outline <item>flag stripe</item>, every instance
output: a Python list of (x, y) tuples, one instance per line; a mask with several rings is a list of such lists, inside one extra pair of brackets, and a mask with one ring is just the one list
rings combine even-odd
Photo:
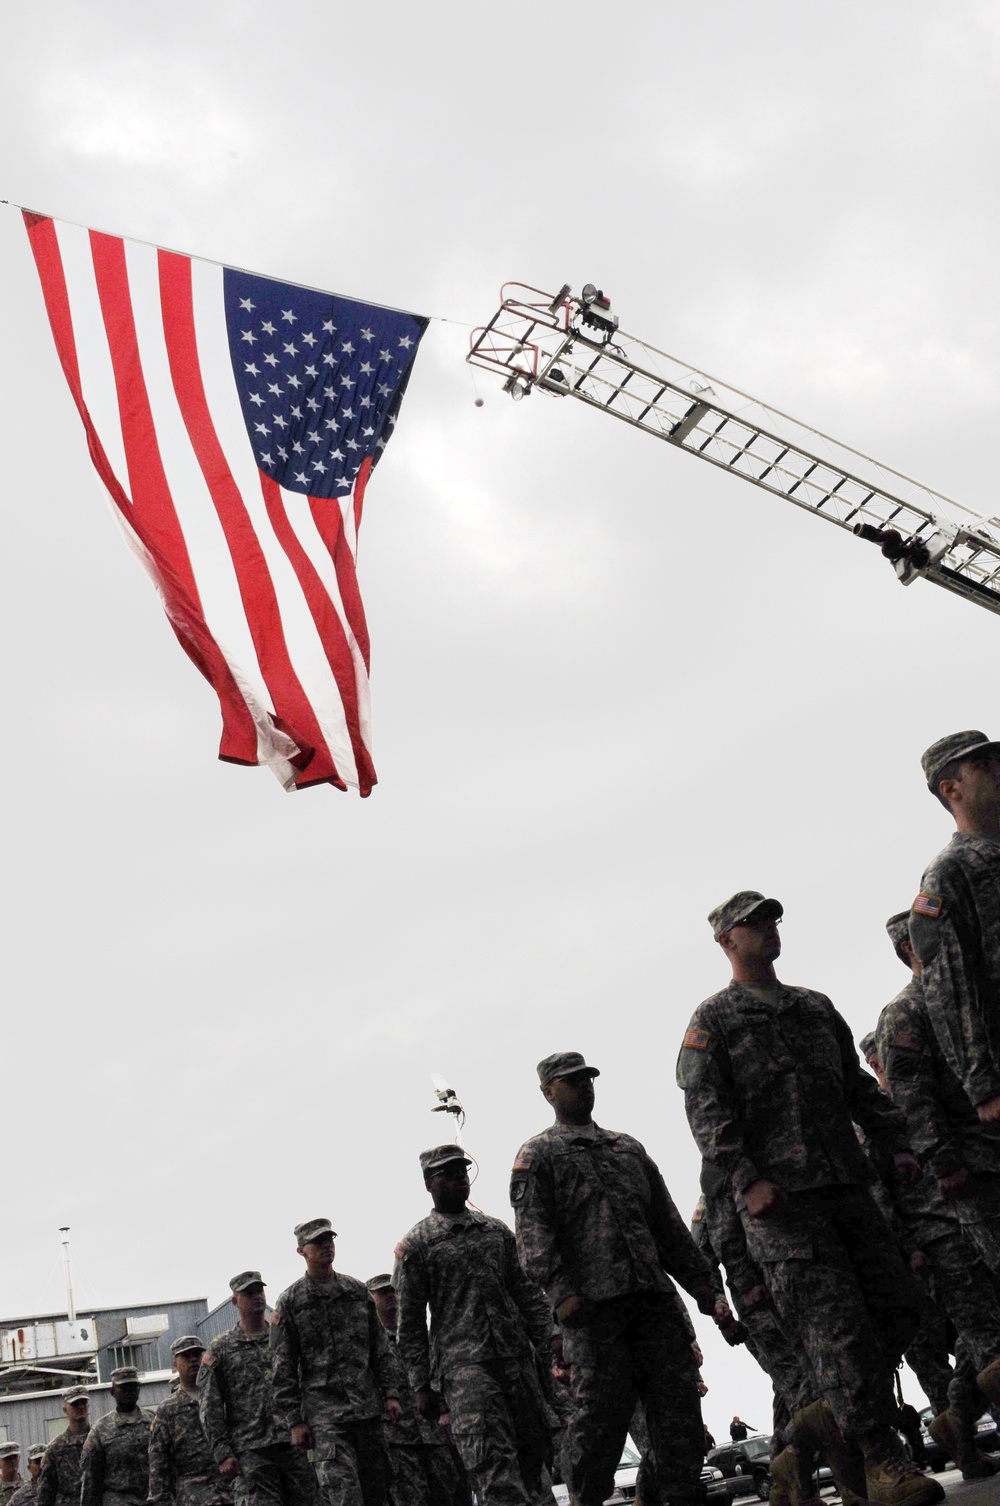
[[(352, 509), (349, 502), (349, 517), (347, 521), (340, 514), (324, 508), (322, 500), (311, 499), (310, 510), (317, 529), (328, 551), (334, 566), (340, 594), (351, 631), (361, 653), (366, 673), (370, 671), (370, 643), (365, 614), (358, 585), (355, 560), (356, 536), (352, 542), (347, 530), (353, 525)], [(365, 459), (355, 487), (363, 491), (371, 465), (370, 460)]]
[[(191, 287), (193, 317), (205, 397), (225, 461), (241, 495), (256, 536), (264, 552), (278, 601), (291, 657), (303, 682), (309, 685), (311, 702), (333, 764), (344, 781), (361, 786), (345, 709), (327, 650), (286, 550), (276, 536), (262, 489), (264, 478), (247, 443), (245, 425), (236, 394), (225, 339), (224, 312), (220, 287), (221, 269), (193, 261)], [(293, 499), (296, 508), (305, 507), (305, 499), (297, 495)]]
[(275, 588), (261, 544), (219, 441), (205, 395), (200, 369), (192, 303), (190, 260), (172, 253), (159, 252), (159, 266), (165, 340), (175, 392), (187, 432), (226, 535), (258, 661), (276, 711), (301, 747), (305, 742), (315, 750), (316, 765), (308, 770), (311, 783), (325, 777), (344, 787), (314, 711), (291, 662)]
[(85, 428), (91, 458), (115, 504), (115, 512), (161, 592), (169, 620), (179, 642), (217, 692), (224, 717), (219, 756), (233, 762), (257, 763), (260, 752), (258, 731), (251, 711), (224, 659), (170, 567), (154, 558), (152, 543), (138, 519), (133, 519), (131, 503), (109, 461), (92, 422), (81, 385), (70, 306), (55, 227), (51, 220), (25, 215), (25, 221), (60, 362)]
[(293, 568), (314, 621), (338, 687), (351, 744), (360, 793), (367, 796), (376, 781), (375, 771), (361, 731), (354, 661), (341, 620), (310, 557), (289, 522), (284, 495), (276, 481), (261, 474), (262, 491), (271, 525)]

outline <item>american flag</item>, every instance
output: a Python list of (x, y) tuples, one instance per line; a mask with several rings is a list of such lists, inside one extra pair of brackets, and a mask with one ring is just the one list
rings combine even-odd
[(24, 217), (60, 362), (86, 431), (89, 450), (126, 538), (152, 578), (178, 641), (218, 693), (224, 722), (219, 757), (241, 764), (268, 764), (288, 790), (324, 782), (369, 793), (376, 779), (371, 757), (368, 633), (356, 575), (357, 539), (367, 481), (391, 434), (427, 319), (278, 281), (26, 213)]

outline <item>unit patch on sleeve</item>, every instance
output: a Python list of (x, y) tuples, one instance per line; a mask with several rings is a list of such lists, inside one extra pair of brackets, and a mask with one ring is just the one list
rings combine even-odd
[(912, 913), (918, 915), (936, 919), (940, 917), (943, 911), (943, 899), (937, 896), (923, 893), (919, 893), (912, 904)]
[(681, 1047), (700, 1050), (706, 1050), (712, 1038), (711, 1033), (703, 1030), (689, 1029), (685, 1035)]

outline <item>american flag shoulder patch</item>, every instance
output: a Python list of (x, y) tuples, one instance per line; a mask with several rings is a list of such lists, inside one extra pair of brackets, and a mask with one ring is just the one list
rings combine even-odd
[(281, 1315), (279, 1310), (275, 1309), (271, 1313), (269, 1321), (271, 1325), (276, 1326), (280, 1325), (281, 1319)]
[(203, 1355), (201, 1361), (201, 1365), (210, 1369), (216, 1362), (216, 1357), (210, 1350), (206, 1350)]
[(894, 1048), (916, 1053), (921, 1053), (924, 1048), (923, 1042), (915, 1031), (904, 1030), (897, 1033), (893, 1038), (892, 1044)]
[(407, 1253), (407, 1247), (404, 1241), (399, 1241), (394, 1248), (394, 1257), (397, 1259), (403, 1259)]
[(533, 1161), (531, 1154), (519, 1154), (515, 1160), (512, 1170), (516, 1172), (529, 1170)]
[(912, 913), (918, 915), (936, 919), (940, 917), (943, 911), (943, 899), (937, 896), (920, 892), (913, 902)]
[(711, 1033), (703, 1030), (689, 1029), (684, 1036), (682, 1047), (691, 1049), (706, 1050), (711, 1040)]

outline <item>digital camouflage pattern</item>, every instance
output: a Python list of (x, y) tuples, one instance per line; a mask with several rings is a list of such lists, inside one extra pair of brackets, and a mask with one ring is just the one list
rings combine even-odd
[(268, 1332), (250, 1335), (237, 1325), (212, 1340), (202, 1360), (197, 1379), (200, 1420), (217, 1465), (234, 1456), (241, 1461), (245, 1452), (290, 1442), (288, 1427), (276, 1417), (272, 1370), (273, 1361)]
[(149, 1476), (148, 1455), (149, 1435), (153, 1413), (144, 1407), (125, 1413), (114, 1411), (100, 1418), (90, 1430), (82, 1450), (80, 1506), (133, 1506), (147, 1501)]
[(533, 1506), (542, 1492), (542, 1468), (551, 1462), (551, 1432), (532, 1356), (449, 1365), (443, 1379), (444, 1402), (451, 1415), (451, 1431), (458, 1454), (480, 1506)]
[(328, 1289), (305, 1275), (285, 1290), (278, 1299), (270, 1323), (275, 1409), (287, 1428), (321, 1414), (329, 1421), (359, 1422), (381, 1417), (385, 1398), (392, 1394), (392, 1374), (386, 1335), (364, 1282), (335, 1271)]
[(772, 1180), (789, 1192), (836, 1185), (866, 1184), (873, 1178), (853, 1130), (855, 1121), (890, 1155), (906, 1148), (903, 1119), (860, 1064), (848, 1026), (825, 995), (808, 989), (782, 985), (773, 1007), (736, 982), (702, 1003), (694, 1013), (678, 1058), (678, 1082), (684, 1092), (689, 1123), (702, 1157), (727, 1173), (739, 1205), (744, 1190), (760, 1177)]
[(228, 1506), (232, 1498), (232, 1489), (220, 1475), (201, 1423), (197, 1396), (180, 1386), (154, 1413), (149, 1440), (149, 1502), (175, 1506)]
[(1000, 1095), (1000, 841), (956, 832), (948, 845), (925, 870), (910, 916), (910, 937), (916, 955), (923, 967), (922, 984), (929, 1018), (944, 1056), (974, 1106)]
[(642, 1403), (659, 1490), (674, 1500), (696, 1496), (703, 1454), (703, 1430), (688, 1320), (670, 1276), (674, 1276), (708, 1311), (723, 1294), (718, 1274), (696, 1245), (671, 1198), (658, 1169), (637, 1139), (590, 1124), (582, 1129), (557, 1123), (525, 1142), (515, 1158), (510, 1187), (520, 1260), (529, 1278), (544, 1288), (553, 1311), (570, 1295), (585, 1298), (592, 1308), (584, 1325), (563, 1328), (564, 1354), (570, 1365), (573, 1405), (564, 1451), (574, 1491), (584, 1506), (602, 1502), (612, 1493), (614, 1473), (637, 1401)]
[(29, 1478), (15, 1489), (10, 1498), (11, 1506), (33, 1506), (37, 1492), (37, 1479)]
[(944, 1178), (964, 1167), (970, 1175), (965, 1190), (951, 1201), (965, 1235), (994, 1273), (1000, 1275), (1000, 1127), (983, 1124), (949, 1064), (930, 1020), (921, 980), (915, 978), (881, 1013), (877, 1033), (878, 1052), (895, 1102), (906, 1114), (911, 1140), (929, 1178)]
[(7, 1482), (0, 1482), (0, 1506), (8, 1506), (16, 1493), (23, 1487), (24, 1481), (19, 1477), (13, 1481)]
[(544, 1290), (554, 1311), (570, 1294), (598, 1302), (640, 1291), (674, 1293), (671, 1275), (692, 1295), (722, 1295), (721, 1282), (697, 1247), (675, 1206), (658, 1169), (638, 1140), (591, 1124), (583, 1134), (571, 1126), (555, 1124), (523, 1144), (516, 1157), (510, 1183), (520, 1261), (529, 1280)]
[(388, 1463), (388, 1494), (390, 1506), (469, 1506), (469, 1493), (452, 1453), (448, 1428), (418, 1415), (414, 1396), (393, 1334), (387, 1333), (394, 1388), (403, 1410), (403, 1417), (394, 1425), (387, 1420), (383, 1423), (383, 1437)]
[(233, 1506), (318, 1506), (319, 1494), (316, 1474), (307, 1453), (288, 1444), (281, 1444), (259, 1449), (248, 1448), (239, 1455), (240, 1473), (234, 1483)]
[[(398, 1348), (414, 1390), (460, 1366), (525, 1357), (533, 1345), (545, 1357), (550, 1352), (551, 1318), (542, 1291), (526, 1278), (518, 1262), (514, 1234), (503, 1222), (468, 1208), (462, 1214), (446, 1215), (434, 1211), (412, 1228), (396, 1248), (393, 1282), (398, 1294)], [(428, 1336), (426, 1313), (430, 1308), (430, 1331)]]
[(72, 1434), (68, 1428), (51, 1442), (45, 1452), (36, 1490), (36, 1506), (79, 1506), (82, 1451), (88, 1433)]

